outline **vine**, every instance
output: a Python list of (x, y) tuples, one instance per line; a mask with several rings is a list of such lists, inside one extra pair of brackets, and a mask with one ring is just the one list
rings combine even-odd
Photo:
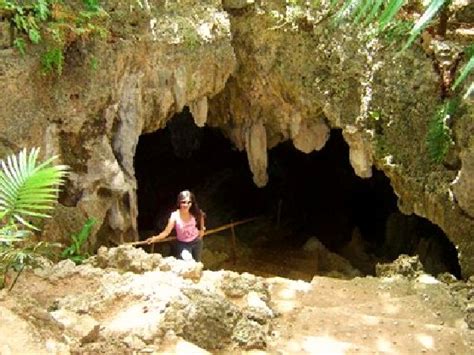
[(0, 0), (0, 16), (7, 19), (10, 23), (12, 36), (11, 43), (23, 56), (26, 52), (29, 44), (37, 45), (42, 44), (44, 48), (41, 58), (42, 70), (45, 75), (54, 72), (60, 77), (63, 71), (66, 49), (79, 40), (89, 40), (97, 36), (102, 37), (107, 36), (106, 22), (108, 17), (107, 13), (101, 8), (99, 0), (83, 0), (78, 4), (71, 2), (67, 3), (61, 0), (37, 0), (26, 3), (20, 0)]

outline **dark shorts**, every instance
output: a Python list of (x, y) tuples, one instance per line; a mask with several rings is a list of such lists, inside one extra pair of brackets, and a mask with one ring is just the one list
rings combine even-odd
[(201, 260), (201, 255), (203, 246), (203, 242), (201, 238), (197, 238), (190, 242), (186, 242), (176, 241), (176, 252), (175, 254), (178, 259), (187, 260), (193, 259), (198, 262), (202, 261)]

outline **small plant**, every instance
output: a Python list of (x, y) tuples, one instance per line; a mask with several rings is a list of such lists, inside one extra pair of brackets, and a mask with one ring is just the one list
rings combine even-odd
[(89, 257), (89, 254), (82, 251), (82, 248), (85, 243), (90, 235), (92, 228), (96, 222), (96, 220), (90, 217), (85, 223), (80, 231), (76, 234), (72, 234), (71, 238), (72, 242), (70, 246), (65, 249), (61, 254), (62, 259), (69, 259), (73, 261), (77, 264), (81, 264), (85, 259)]
[(64, 61), (64, 56), (61, 48), (53, 48), (48, 50), (41, 56), (41, 62), (44, 74), (49, 74), (55, 71), (59, 77), (62, 73)]
[(89, 62), (90, 63), (90, 67), (93, 71), (97, 71), (99, 67), (99, 62), (97, 58), (96, 57), (92, 57)]
[(83, 0), (83, 3), (87, 10), (87, 11), (96, 12), (100, 10), (100, 1), (98, 0)]
[(55, 72), (60, 76), (63, 70), (65, 49), (70, 47), (75, 42), (79, 40), (88, 40), (97, 36), (103, 38), (109, 33), (104, 25), (108, 14), (102, 10), (99, 0), (82, 0), (82, 8), (77, 8), (67, 2), (59, 0), (37, 0), (25, 2), (20, 0), (0, 0), (0, 12), (9, 19), (13, 34), (12, 43), (23, 56), (26, 52), (28, 43), (41, 44), (46, 48), (41, 57), (41, 61), (44, 75)]
[(454, 143), (451, 137), (451, 132), (448, 123), (453, 118), (458, 106), (458, 100), (452, 99), (445, 102), (439, 107), (435, 115), (430, 122), (427, 135), (427, 147), (429, 156), (432, 161), (440, 164), (444, 159), (450, 148)]
[(5, 280), (5, 276), (11, 268), (15, 268), (20, 273), (26, 265), (32, 264), (37, 256), (45, 252), (47, 244), (43, 242), (32, 244), (30, 238), (34, 231), (40, 230), (36, 222), (41, 219), (50, 217), (48, 212), (52, 210), (59, 191), (59, 187), (63, 182), (68, 168), (63, 165), (53, 165), (52, 162), (58, 157), (54, 156), (42, 163), (38, 163), (39, 148), (34, 148), (28, 153), (26, 149), (22, 150), (18, 155), (11, 155), (4, 160), (0, 161), (0, 219), (2, 223), (0, 230), (0, 279)]
[(182, 40), (185, 45), (190, 49), (195, 49), (199, 47), (201, 43), (199, 35), (194, 27), (192, 23), (189, 19), (182, 17), (177, 17), (174, 22), (179, 26), (180, 32), (182, 35)]
[[(26, 34), (32, 43), (36, 44), (40, 43), (41, 37), (40, 29), (41, 23), (47, 20), (50, 14), (50, 6), (51, 0), (38, 0), (31, 3), (32, 4), (25, 5), (21, 2), (12, 0), (0, 0), (0, 10), (2, 9), (11, 14), (10, 21), (18, 31)], [(25, 42), (15, 40), (14, 43), (21, 52), (24, 53), (25, 47), (24, 49)]]
[[(429, 0), (420, 17), (415, 21), (409, 10), (410, 3), (406, 0), (330, 0), (330, 8), (335, 10), (334, 21), (337, 24), (343, 21), (347, 21), (357, 26), (366, 26), (372, 23), (376, 29), (377, 35), (391, 42), (406, 38), (400, 52), (406, 51), (427, 27), (432, 31), (436, 28), (437, 35), (445, 38), (447, 27), (449, 7), (453, 0)], [(442, 96), (443, 102), (436, 111), (435, 116), (430, 120), (426, 141), (429, 156), (432, 161), (442, 163), (451, 145), (454, 144), (449, 126), (460, 104), (461, 98), (467, 99), (474, 89), (474, 83), (468, 83), (466, 91), (462, 96), (458, 89), (474, 69), (474, 45), (472, 44), (464, 49), (464, 55), (467, 60), (466, 64), (459, 70), (453, 85), (448, 85)]]
[(7, 243), (0, 243), (0, 289), (6, 286), (6, 276), (11, 269), (15, 270), (17, 273), (14, 279), (10, 284), (9, 290), (11, 290), (14, 286), (19, 277), (26, 266), (38, 267), (42, 266), (41, 259), (43, 257), (51, 258), (56, 252), (60, 245), (57, 243), (50, 243), (42, 241), (38, 242), (33, 242), (28, 240), (23, 242), (21, 246), (15, 246), (13, 247)]

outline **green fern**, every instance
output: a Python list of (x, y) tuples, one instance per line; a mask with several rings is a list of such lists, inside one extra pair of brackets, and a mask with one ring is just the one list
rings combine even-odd
[(34, 12), (37, 18), (42, 21), (46, 21), (48, 18), (50, 14), (50, 5), (51, 1), (45, 0), (37, 0), (33, 5)]
[(25, 55), (26, 51), (26, 43), (24, 39), (22, 38), (16, 38), (13, 42), (14, 47), (17, 48), (21, 55)]
[(451, 137), (451, 132), (448, 123), (452, 118), (457, 110), (460, 102), (456, 99), (452, 99), (446, 101), (438, 108), (429, 125), (426, 141), (427, 141), (427, 146), (428, 154), (431, 160), (436, 163), (441, 163), (446, 156), (450, 148), (454, 143)]
[(27, 43), (37, 44), (45, 43), (47, 48), (41, 58), (43, 73), (47, 74), (54, 72), (61, 76), (64, 60), (64, 48), (78, 39), (89, 39), (94, 36), (105, 37), (108, 32), (102, 25), (106, 20), (107, 15), (101, 8), (99, 0), (82, 0), (82, 9), (78, 9), (64, 1), (58, 0), (36, 0), (32, 1), (12, 0), (0, 0), (0, 13), (5, 13), (13, 27), (17, 38), (13, 38), (14, 45), (23, 56), (26, 52)]
[(83, 3), (87, 11), (96, 12), (100, 10), (100, 1), (98, 0), (83, 0)]
[(61, 76), (63, 68), (64, 60), (64, 56), (63, 52), (61, 48), (52, 48), (44, 52), (41, 58), (42, 69), (44, 74), (49, 74), (53, 72), (56, 72), (58, 76)]

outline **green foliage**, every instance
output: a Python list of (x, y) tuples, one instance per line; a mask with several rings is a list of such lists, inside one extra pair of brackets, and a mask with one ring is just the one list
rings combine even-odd
[(18, 30), (27, 34), (31, 42), (37, 44), (41, 40), (41, 36), (39, 27), (41, 22), (46, 20), (49, 17), (48, 0), (40, 0), (36, 1), (31, 5), (23, 5), (20, 1), (4, 0), (0, 4), (0, 9), (8, 10), (13, 13), (12, 20), (13, 23)]
[(20, 0), (0, 0), (0, 12), (4, 12), (9, 16), (11, 24), (17, 33), (12, 42), (21, 54), (25, 54), (27, 43), (38, 44), (44, 43), (46, 48), (41, 58), (44, 73), (50, 73), (55, 72), (60, 75), (63, 69), (65, 48), (69, 47), (74, 42), (78, 40), (87, 40), (97, 36), (104, 37), (108, 33), (103, 24), (107, 14), (101, 9), (99, 0), (82, 0), (83, 9), (78, 9), (73, 5), (61, 0), (33, 0), (26, 3)]
[(459, 105), (459, 100), (455, 99), (451, 99), (443, 103), (437, 110), (435, 115), (429, 124), (427, 136), (427, 147), (429, 156), (432, 161), (440, 164), (444, 159), (450, 148), (454, 143), (451, 137), (451, 132), (448, 123), (453, 117)]
[(59, 244), (55, 243), (50, 243), (42, 241), (38, 242), (27, 241), (20, 246), (16, 245), (11, 245), (7, 243), (0, 243), (0, 289), (5, 287), (6, 275), (11, 268), (17, 271), (17, 275), (11, 284), (9, 289), (11, 290), (14, 286), (19, 276), (26, 266), (38, 267), (41, 266), (41, 257), (51, 258), (56, 252), (57, 248), (59, 248)]
[[(402, 0), (332, 0), (330, 4), (333, 9), (338, 9), (335, 15), (335, 22), (339, 23), (344, 20), (349, 20), (356, 25), (365, 26), (375, 22), (377, 26), (377, 35), (389, 42), (397, 41), (401, 39), (406, 41), (400, 51), (407, 50), (426, 27), (430, 25), (435, 17), (440, 16), (438, 32), (442, 34), (446, 27), (446, 16), (441, 16), (452, 0), (431, 0), (420, 18), (414, 23), (400, 15), (403, 6), (409, 2)], [(428, 153), (432, 161), (439, 163), (443, 161), (453, 142), (448, 124), (452, 119), (459, 105), (460, 99), (456, 90), (472, 71), (474, 67), (474, 45), (470, 45), (464, 52), (468, 60), (460, 70), (454, 83), (447, 94), (448, 98), (436, 111), (435, 116), (431, 119), (426, 139)], [(464, 97), (468, 97), (474, 89), (474, 84), (471, 82)]]
[(369, 111), (368, 113), (368, 117), (375, 121), (379, 121), (381, 117), (381, 112), (379, 111)]
[(24, 39), (22, 38), (16, 38), (13, 43), (14, 43), (14, 45), (19, 51), (23, 56), (26, 52), (26, 43)]
[[(40, 28), (42, 23), (48, 20), (51, 14), (50, 8), (52, 4), (56, 2), (55, 0), (36, 0), (24, 5), (24, 1), (13, 0), (0, 0), (0, 9), (11, 14), (11, 22), (18, 31), (27, 35), (28, 39), (34, 44), (38, 44), (42, 39), (41, 31)], [(26, 41), (22, 38), (17, 38), (13, 41), (16, 48), (23, 54), (26, 52)]]
[(96, 71), (97, 70), (99, 66), (99, 62), (97, 58), (96, 57), (92, 57), (90, 60), (90, 66), (93, 71)]
[(96, 12), (100, 10), (100, 1), (98, 0), (83, 0), (83, 4), (84, 4), (87, 10), (87, 11)]
[(426, 10), (421, 17), (415, 24), (410, 32), (410, 37), (405, 45), (402, 50), (404, 50), (409, 47), (418, 36), (421, 32), (438, 13), (439, 13), (443, 6), (447, 4), (450, 0), (432, 0)]
[(405, 0), (390, 0), (386, 1), (382, 0), (351, 0), (345, 1), (331, 1), (331, 6), (334, 8), (339, 8), (335, 16), (336, 23), (349, 19), (353, 21), (354, 23), (359, 24), (362, 19), (364, 19), (363, 27), (364, 26), (370, 23), (374, 20), (377, 20), (379, 30), (383, 31), (388, 24), (393, 20), (403, 5)]
[[(0, 166), (2, 170), (0, 172), (0, 219), (6, 222), (6, 227), (17, 226), (25, 227), (29, 229), (40, 230), (25, 218), (46, 218), (50, 216), (46, 213), (53, 209), (52, 204), (56, 201), (58, 190), (58, 185), (62, 184), (66, 173), (67, 167), (63, 165), (52, 166), (52, 162), (58, 157), (55, 156), (42, 163), (38, 163), (39, 148), (33, 148), (28, 154), (25, 148), (17, 155), (11, 155), (4, 160), (0, 161)], [(0, 230), (0, 237), (3, 236), (1, 228)]]
[[(385, 31), (393, 31), (395, 22), (404, 5), (408, 3), (406, 0), (336, 0), (331, 2), (331, 6), (336, 9), (340, 9), (336, 12), (335, 19), (337, 24), (344, 20), (349, 20), (358, 25), (366, 26), (371, 23), (376, 22), (379, 34)], [(451, 0), (431, 0), (427, 8), (420, 18), (414, 24), (409, 21), (403, 20), (401, 29), (406, 30), (408, 39), (402, 49), (403, 50), (407, 49), (413, 42), (430, 23), (433, 18), (439, 14), (443, 7), (448, 5)], [(410, 28), (405, 27), (406, 23), (410, 23)]]
[(466, 100), (470, 97), (473, 97), (474, 95), (474, 82), (471, 82), (471, 83), (466, 91), (466, 92), (463, 97), (463, 99), (467, 99)]
[(85, 223), (79, 233), (71, 235), (72, 242), (70, 246), (65, 249), (61, 254), (62, 259), (69, 259), (73, 261), (77, 264), (80, 264), (85, 259), (89, 257), (89, 254), (82, 252), (82, 248), (85, 243), (90, 235), (92, 228), (96, 222), (96, 220), (90, 217)]
[(57, 157), (55, 156), (41, 163), (38, 162), (39, 148), (32, 148), (29, 153), (24, 149), (17, 155), (11, 155), (0, 162), (0, 219), (2, 223), (0, 230), (0, 278), (4, 279), (6, 273), (12, 267), (22, 270), (26, 264), (31, 264), (37, 255), (43, 255), (51, 245), (43, 242), (31, 244), (30, 238), (34, 230), (38, 231), (35, 221), (44, 218), (50, 217), (49, 212), (53, 209), (53, 205), (56, 201), (60, 186), (63, 182), (68, 168), (63, 165), (53, 165), (52, 163)]
[(458, 77), (454, 83), (452, 89), (455, 90), (466, 78), (469, 74), (474, 68), (474, 44), (471, 44), (470, 46), (466, 48), (464, 52), (469, 59), (467, 63), (461, 68), (460, 73)]
[(390, 23), (386, 26), (385, 30), (381, 33), (381, 37), (382, 37), (388, 42), (399, 42), (405, 40), (408, 36), (409, 31), (412, 25), (413, 25), (412, 21), (404, 20), (399, 20), (395, 19)]
[(41, 62), (44, 74), (49, 74), (55, 71), (59, 77), (62, 73), (64, 61), (64, 57), (62, 49), (58, 48), (52, 48), (43, 53), (41, 58)]

